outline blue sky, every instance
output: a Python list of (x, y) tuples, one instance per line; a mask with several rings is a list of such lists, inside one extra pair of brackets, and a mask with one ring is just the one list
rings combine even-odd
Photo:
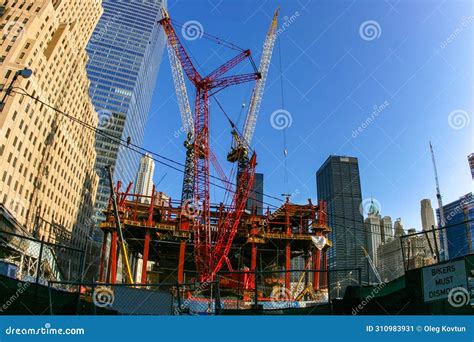
[[(330, 154), (347, 155), (359, 158), (363, 199), (372, 197), (380, 203), (382, 214), (402, 218), (406, 228), (421, 228), (419, 201), (429, 197), (436, 208), (435, 185), (429, 147), (431, 139), (436, 155), (442, 193), (446, 204), (473, 190), (467, 159), (468, 154), (474, 152), (473, 60), (474, 6), (472, 1), (319, 1), (297, 0), (288, 1), (212, 0), (169, 0), (170, 16), (183, 24), (193, 19), (199, 22), (204, 31), (252, 50), (255, 60), (259, 62), (261, 49), (274, 9), (280, 5), (279, 37), (273, 57), (261, 110), (252, 144), (258, 155), (258, 172), (265, 173), (265, 192), (278, 197), (283, 193), (294, 194), (293, 201), (304, 203), (307, 198), (317, 199), (315, 173)], [(183, 134), (179, 134), (181, 123), (166, 52), (161, 67), (143, 146), (184, 163)], [(203, 38), (190, 41), (184, 40), (200, 71), (206, 74), (236, 53)], [(230, 128), (219, 108), (211, 102), (211, 146), (225, 171), (230, 172), (231, 165), (224, 159), (231, 143)], [(237, 120), (242, 103), (247, 103), (253, 84), (235, 86), (219, 94), (218, 98), (229, 116)], [(155, 170), (155, 182), (163, 179), (158, 188), (176, 198), (180, 198), (182, 175), (157, 163)], [(275, 129), (271, 119), (272, 113), (283, 109), (289, 113), (292, 125), (283, 130)], [(223, 195), (218, 189), (211, 189), (211, 199), (216, 203)], [(283, 150), (285, 133), (288, 153), (286, 169)], [(236, 72), (249, 72), (249, 66), (244, 66)], [(269, 203), (278, 204), (276, 200), (267, 199)], [(289, 179), (285, 183), (285, 169)], [(283, 82), (283, 102), (281, 88)]]

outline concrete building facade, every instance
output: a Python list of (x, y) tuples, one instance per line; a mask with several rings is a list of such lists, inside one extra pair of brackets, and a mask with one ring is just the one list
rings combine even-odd
[[(53, 109), (57, 109), (93, 127), (97, 127), (97, 116), (88, 95), (90, 85), (86, 73), (87, 54), (85, 49), (102, 11), (101, 2), (94, 0), (71, 1), (59, 0), (25, 1), (5, 1), (1, 8), (0, 27), (0, 85), (4, 90), (10, 86), (18, 71), (28, 67), (33, 72), (30, 78), (17, 77), (13, 90), (3, 103), (0, 116), (0, 201), (30, 233), (51, 242), (58, 242), (54, 231), (45, 232), (40, 226), (35, 224), (37, 218), (58, 224), (70, 234), (72, 244), (78, 248), (85, 248), (91, 229), (91, 223), (98, 180), (94, 167), (96, 156), (94, 145), (95, 133)], [(37, 97), (39, 101), (18, 93), (22, 92)]]
[(421, 209), (421, 215), (422, 227), (423, 231), (427, 231), (432, 230), (435, 225), (434, 211), (431, 204), (431, 200), (429, 199), (424, 199), (420, 201)]
[(404, 274), (404, 263), (400, 238), (405, 235), (403, 224), (400, 218), (394, 222), (394, 237), (386, 240), (385, 242), (381, 244), (377, 250), (378, 259), (379, 263), (378, 268), (381, 279), (385, 282), (398, 278)]

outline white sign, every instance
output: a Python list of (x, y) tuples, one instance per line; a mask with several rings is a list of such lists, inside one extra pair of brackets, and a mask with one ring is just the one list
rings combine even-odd
[(424, 302), (428, 302), (448, 298), (448, 295), (452, 288), (460, 287), (467, 288), (467, 280), (466, 269), (464, 260), (460, 260), (458, 261), (445, 263), (423, 268)]

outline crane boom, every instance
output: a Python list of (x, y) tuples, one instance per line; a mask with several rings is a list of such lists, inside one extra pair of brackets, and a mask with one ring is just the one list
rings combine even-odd
[[(438, 203), (440, 223), (440, 228), (444, 227), (445, 225), (445, 220), (444, 209), (442, 201), (442, 198), (440, 190), (438, 175), (436, 164), (435, 157), (433, 149), (431, 142), (430, 143), (430, 148), (433, 166), (434, 170), (436, 186), (436, 195)], [(449, 259), (448, 252), (448, 244), (446, 230), (445, 230), (440, 233), (443, 235), (443, 240), (444, 260), (448, 260)]]
[(193, 118), (188, 96), (184, 78), (183, 69), (174, 49), (171, 44), (167, 43), (167, 47), (172, 73), (176, 94), (180, 111), (183, 128), (184, 132), (190, 133), (192, 138), (194, 135)]
[(248, 148), (252, 140), (255, 129), (259, 111), (261, 104), (272, 55), (276, 39), (276, 32), (278, 20), (279, 8), (275, 11), (263, 48), (259, 70), (261, 77), (256, 83), (255, 88), (254, 88), (246, 119), (242, 136), (247, 148)]

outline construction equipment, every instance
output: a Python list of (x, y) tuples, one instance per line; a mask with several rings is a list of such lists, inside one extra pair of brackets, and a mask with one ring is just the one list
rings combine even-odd
[(368, 262), (374, 273), (379, 283), (381, 283), (383, 282), (377, 269), (372, 259), (367, 251), (364, 247), (361, 247), (363, 250), (365, 256), (368, 261)]
[[(209, 98), (224, 89), (234, 85), (261, 79), (261, 75), (254, 66), (254, 72), (245, 74), (224, 76), (232, 69), (245, 60), (251, 60), (250, 50), (241, 50), (239, 54), (204, 77), (198, 72), (177, 35), (167, 12), (163, 9), (163, 17), (159, 22), (166, 34), (169, 47), (173, 50), (170, 54), (170, 60), (172, 64), (175, 86), (179, 100), (183, 124), (188, 126), (188, 150), (193, 149), (192, 153), (187, 154), (187, 158), (192, 159), (193, 165), (193, 179), (192, 196), (194, 206), (198, 206), (200, 210), (195, 215), (193, 224), (195, 257), (196, 267), (201, 280), (212, 279), (219, 270), (226, 258), (239, 220), (249, 193), (249, 189), (240, 187), (236, 189), (232, 203), (235, 210), (228, 212), (223, 221), (219, 223), (217, 229), (211, 228), (210, 215), (210, 176), (209, 163), (211, 159), (211, 154), (209, 144)], [(190, 109), (185, 88), (183, 71), (196, 90), (195, 104), (194, 127), (192, 132), (190, 125)], [(256, 159), (255, 155), (240, 176), (241, 180), (252, 184), (255, 171)], [(185, 186), (189, 185), (191, 180), (190, 169), (185, 177)], [(190, 190), (183, 194), (183, 198), (191, 197)]]
[(182, 129), (186, 134), (186, 139), (184, 143), (186, 150), (185, 170), (183, 180), (182, 194), (181, 199), (182, 203), (193, 200), (194, 167), (194, 147), (193, 143), (194, 137), (194, 130), (193, 119), (188, 97), (183, 71), (181, 64), (172, 45), (168, 42), (167, 46), (168, 54), (172, 72), (173, 79), (182, 121)]
[(126, 245), (121, 227), (121, 223), (117, 203), (117, 197), (113, 185), (112, 174), (112, 170), (110, 164), (107, 168), (111, 197), (115, 219), (118, 235), (118, 241), (120, 245), (121, 249), (123, 262), (124, 262), (127, 281), (127, 283), (132, 284), (134, 283), (134, 281), (130, 266)]
[[(432, 160), (434, 171), (436, 186), (436, 195), (438, 203), (439, 212), (440, 220), (440, 228), (444, 227), (445, 225), (445, 220), (444, 209), (442, 201), (442, 197), (440, 191), (439, 181), (438, 176), (436, 164), (435, 157), (433, 149), (431, 142), (430, 143), (430, 149)], [(448, 244), (446, 230), (445, 230), (440, 233), (443, 235), (443, 251), (444, 249), (443, 258), (445, 260), (449, 260), (448, 248)]]
[(278, 20), (279, 8), (275, 12), (263, 47), (259, 70), (261, 74), (261, 78), (256, 83), (253, 91), (246, 118), (242, 135), (239, 134), (236, 127), (234, 127), (232, 132), (233, 140), (232, 147), (227, 157), (228, 161), (235, 163), (235, 162), (239, 162), (239, 170), (244, 169), (249, 160), (248, 154), (255, 129), (263, 95), (272, 55), (276, 39), (276, 32)]

